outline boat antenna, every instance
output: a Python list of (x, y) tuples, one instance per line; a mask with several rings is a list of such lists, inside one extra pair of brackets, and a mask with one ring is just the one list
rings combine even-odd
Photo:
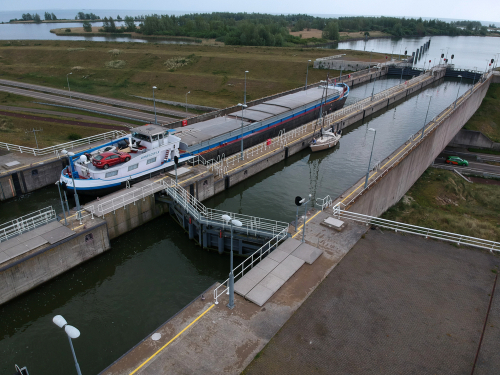
[[(322, 117), (323, 97), (325, 96), (325, 104), (326, 104), (327, 94), (327, 89), (329, 81), (329, 71), (327, 74), (326, 84), (324, 88), (323, 89), (320, 105), (318, 120), (315, 125), (313, 132), (313, 137), (315, 134), (317, 125), (319, 121), (320, 120), (321, 120), (323, 116)], [(321, 128), (323, 128), (323, 124), (322, 122)], [(326, 91), (326, 95), (325, 95), (325, 91)]]

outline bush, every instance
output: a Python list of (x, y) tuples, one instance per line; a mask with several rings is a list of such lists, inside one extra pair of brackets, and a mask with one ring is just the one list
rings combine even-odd
[(81, 139), (82, 137), (82, 136), (76, 133), (71, 133), (68, 135), (68, 139), (72, 141)]
[(65, 29), (65, 32), (71, 32), (71, 30), (72, 29), (69, 28)]

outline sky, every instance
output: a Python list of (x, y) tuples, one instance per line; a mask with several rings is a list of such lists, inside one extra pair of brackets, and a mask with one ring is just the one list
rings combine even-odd
[[(230, 0), (186, 0), (179, 2), (160, 0), (149, 0), (143, 3), (139, 3), (135, 0), (87, 0), (79, 5), (85, 5), (85, 9), (105, 9), (138, 10), (146, 12), (150, 10), (175, 11), (185, 11), (190, 13), (211, 12), (215, 11), (238, 12), (283, 13), (301, 13), (318, 15), (322, 14), (337, 15), (395, 16), (477, 20), (484, 21), (500, 21), (500, 1), (494, 0), (420, 0), (416, 2), (406, 2), (399, 0), (387, 0), (383, 2), (370, 0), (343, 1), (321, 0), (293, 0), (283, 1), (255, 0), (246, 2)], [(30, 11), (49, 9), (75, 9), (76, 2), (64, 0), (26, 0), (10, 1), (2, 0), (2, 11)]]

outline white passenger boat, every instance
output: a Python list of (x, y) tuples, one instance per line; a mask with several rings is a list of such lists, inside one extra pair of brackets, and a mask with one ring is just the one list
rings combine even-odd
[(71, 164), (62, 171), (60, 181), (68, 191), (73, 192), (72, 170), (77, 193), (99, 195), (125, 186), (127, 182), (131, 183), (139, 181), (174, 165), (174, 156), (179, 157), (179, 163), (192, 159), (192, 155), (179, 153), (179, 144), (181, 139), (159, 125), (145, 125), (131, 130), (131, 134), (100, 146), (75, 155), (70, 158)]
[(310, 147), (313, 152), (319, 151), (331, 148), (336, 146), (339, 141), (341, 137), (341, 133), (339, 132), (336, 133), (332, 130), (323, 130), (322, 135), (318, 139), (314, 139), (310, 144)]

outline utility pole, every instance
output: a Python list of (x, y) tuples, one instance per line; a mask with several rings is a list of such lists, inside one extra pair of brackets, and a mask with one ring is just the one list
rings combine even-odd
[(39, 149), (38, 143), (37, 141), (36, 132), (40, 132), (44, 130), (42, 128), (40, 129), (34, 129), (34, 128), (31, 130), (25, 130), (25, 134), (27, 134), (33, 132), (35, 138), (36, 144), (37, 149)]

